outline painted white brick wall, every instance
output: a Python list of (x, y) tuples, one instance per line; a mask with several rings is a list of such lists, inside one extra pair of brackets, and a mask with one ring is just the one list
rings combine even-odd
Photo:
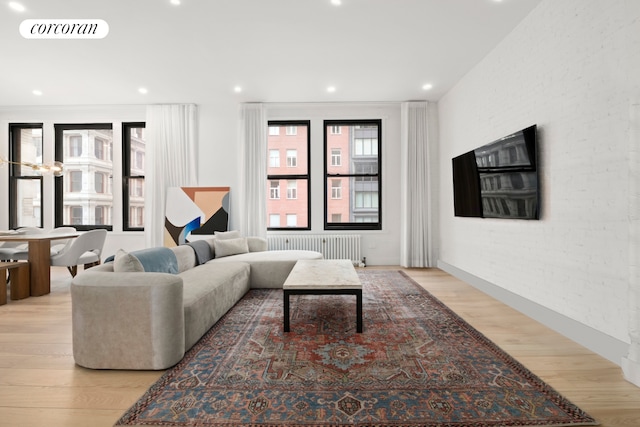
[[(638, 92), (640, 44), (640, 0), (544, 0), (504, 41), (468, 74), (439, 102), (440, 152), (440, 206), (441, 260), (456, 267), (624, 342), (628, 343), (629, 223), (628, 211), (629, 171), (627, 158), (629, 150), (629, 110)], [(476, 219), (453, 217), (451, 158), (532, 124), (538, 124), (542, 217), (540, 221)]]

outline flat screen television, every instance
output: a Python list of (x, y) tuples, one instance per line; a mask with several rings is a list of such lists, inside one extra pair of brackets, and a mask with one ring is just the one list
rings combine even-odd
[(524, 129), (489, 143), (452, 159), (454, 194), (454, 216), (469, 217), (517, 219), (539, 219), (539, 181), (537, 163), (537, 126), (533, 125)]

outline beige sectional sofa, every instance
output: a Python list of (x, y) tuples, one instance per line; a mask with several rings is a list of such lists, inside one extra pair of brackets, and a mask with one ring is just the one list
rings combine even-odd
[(172, 273), (165, 272), (141, 271), (135, 253), (128, 254), (119, 252), (114, 261), (89, 269), (74, 278), (71, 285), (73, 342), (74, 359), (79, 366), (95, 369), (123, 369), (154, 370), (165, 369), (178, 363), (187, 351), (251, 288), (281, 288), (293, 266), (299, 259), (322, 259), (320, 252), (291, 250), (283, 251), (267, 251), (265, 239), (250, 237), (245, 239), (246, 247), (238, 253), (226, 251), (215, 238), (205, 239), (214, 254), (218, 245), (218, 255), (201, 264), (197, 252), (192, 246), (184, 245), (168, 249), (159, 247), (159, 253), (175, 258), (177, 270)]

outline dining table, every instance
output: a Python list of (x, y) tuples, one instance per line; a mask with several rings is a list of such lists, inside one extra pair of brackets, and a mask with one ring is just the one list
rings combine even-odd
[(79, 237), (80, 232), (52, 233), (41, 233), (35, 234), (15, 232), (16, 233), (4, 232), (0, 234), (0, 242), (24, 242), (28, 243), (28, 260), (30, 268), (30, 296), (42, 296), (50, 293), (51, 283), (51, 242), (57, 240), (61, 240)]

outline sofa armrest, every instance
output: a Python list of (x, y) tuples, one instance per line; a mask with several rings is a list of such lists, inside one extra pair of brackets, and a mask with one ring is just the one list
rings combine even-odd
[(73, 344), (74, 359), (78, 365), (95, 369), (138, 369), (151, 370), (166, 369), (181, 360), (185, 353), (183, 294), (183, 282), (180, 276), (166, 273), (121, 273), (98, 271), (88, 271), (75, 277), (71, 284)]
[(252, 236), (248, 237), (247, 236), (247, 241), (249, 252), (259, 252), (266, 251), (268, 246), (267, 241), (266, 239), (258, 237)]

